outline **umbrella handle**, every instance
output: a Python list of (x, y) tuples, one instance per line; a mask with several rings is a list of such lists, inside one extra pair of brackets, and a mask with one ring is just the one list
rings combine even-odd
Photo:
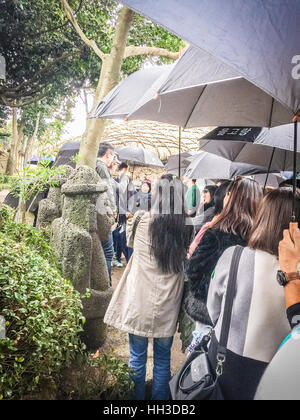
[(296, 222), (296, 200), (297, 180), (297, 132), (298, 118), (300, 118), (300, 109), (295, 115), (293, 119), (294, 127), (294, 154), (293, 173), (294, 171), (293, 178), (294, 176), (293, 183), (293, 193), (294, 197), (293, 201), (293, 205), (292, 222)]
[(297, 122), (298, 118), (300, 118), (300, 109), (295, 115), (292, 121), (293, 122)]

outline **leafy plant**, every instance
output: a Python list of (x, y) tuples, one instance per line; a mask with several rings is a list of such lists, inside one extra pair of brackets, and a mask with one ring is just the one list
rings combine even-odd
[(0, 339), (0, 398), (10, 399), (21, 398), (25, 395), (34, 391), (42, 378), (48, 378), (56, 374), (76, 357), (81, 346), (79, 337), (84, 321), (82, 314), (82, 305), (79, 293), (74, 289), (70, 282), (63, 279), (58, 271), (36, 251), (22, 242), (15, 242), (0, 231), (0, 315), (6, 320), (6, 339)]
[(68, 369), (64, 370), (60, 382), (60, 398), (71, 400), (124, 400), (129, 399), (134, 385), (132, 379), (133, 370), (124, 362), (113, 357), (113, 351), (109, 354), (101, 354), (98, 352), (93, 356), (86, 353), (81, 354), (71, 365)]
[(2, 220), (2, 227), (0, 227), (0, 231), (7, 237), (23, 246), (26, 246), (40, 254), (40, 256), (44, 258), (54, 267), (60, 270), (60, 264), (50, 244), (50, 233), (46, 231), (42, 232), (38, 231), (27, 223), (21, 224), (13, 220), (13, 211), (3, 206), (0, 210), (0, 216)]
[(2, 174), (0, 174), (0, 191), (6, 189), (11, 189), (12, 185), (16, 182), (17, 178), (18, 177)]
[(24, 202), (33, 197), (40, 192), (41, 192), (46, 188), (52, 187), (58, 185), (58, 180), (61, 175), (65, 174), (65, 168), (61, 166), (57, 168), (51, 168), (48, 160), (42, 160), (35, 168), (27, 167), (24, 170), (23, 174), (19, 175), (16, 180), (12, 186), (11, 193), (16, 197), (20, 199)]

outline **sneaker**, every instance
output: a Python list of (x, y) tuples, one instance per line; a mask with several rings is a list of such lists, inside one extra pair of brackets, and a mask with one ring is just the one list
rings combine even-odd
[(116, 261), (115, 264), (115, 266), (120, 268), (123, 267), (123, 263), (119, 261)]

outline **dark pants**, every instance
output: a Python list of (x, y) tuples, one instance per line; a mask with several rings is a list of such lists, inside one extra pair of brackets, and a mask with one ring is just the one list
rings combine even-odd
[(121, 260), (122, 253), (123, 253), (127, 262), (128, 262), (131, 256), (133, 251), (132, 248), (128, 248), (126, 244), (126, 233), (124, 229), (124, 231), (120, 233), (121, 227), (118, 227), (113, 233), (113, 238), (115, 254), (117, 261), (120, 262)]
[(109, 273), (110, 283), (111, 285), (111, 268), (113, 256), (114, 255), (113, 240), (112, 234), (111, 234), (108, 240), (109, 241), (106, 241), (102, 242), (102, 246), (106, 260), (108, 272)]

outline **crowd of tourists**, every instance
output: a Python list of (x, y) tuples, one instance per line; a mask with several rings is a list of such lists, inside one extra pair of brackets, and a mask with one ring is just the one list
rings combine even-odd
[[(179, 327), (187, 357), (203, 344), (203, 339), (209, 337), (208, 357), (210, 365), (214, 367), (221, 362), (222, 373), (218, 378), (218, 386), (222, 392), (222, 398), (230, 400), (263, 398), (274, 391), (268, 384), (277, 381), (278, 388), (288, 390), (287, 378), (272, 369), (272, 363), (283, 363), (286, 359), (278, 349), (284, 340), (291, 342), (291, 330), (298, 328), (300, 321), (300, 279), (298, 268), (300, 261), (300, 232), (296, 224), (290, 225), (293, 208), (293, 191), (290, 185), (283, 183), (279, 188), (266, 191), (255, 181), (246, 177), (237, 177), (232, 180), (220, 180), (214, 185), (207, 185), (201, 195), (196, 180), (189, 180), (169, 174), (164, 175), (154, 183), (146, 179), (138, 192), (128, 174), (128, 166), (116, 161), (113, 146), (104, 142), (100, 148), (97, 166), (97, 172), (108, 185), (108, 194), (116, 221), (116, 226), (109, 240), (102, 244), (110, 274), (113, 255), (118, 266), (122, 265), (121, 258), (123, 253), (127, 263), (125, 271), (115, 291), (105, 316), (105, 322), (129, 334), (130, 358), (129, 364), (133, 368), (134, 392), (133, 399), (140, 400), (145, 399), (145, 383), (148, 343), (149, 338), (153, 339), (154, 358), (152, 400), (166, 400), (170, 398), (169, 388), (171, 352), (174, 336)], [(236, 283), (229, 315), (226, 303), (228, 285), (232, 275), (232, 268), (237, 248), (241, 251), (236, 273)], [(223, 332), (224, 318), (230, 322), (225, 363), (219, 360), (219, 350)], [(284, 368), (291, 376), (293, 372), (293, 361), (288, 359), (290, 369)], [(300, 209), (300, 194), (299, 189), (296, 196), (296, 207)], [(299, 391), (300, 375), (294, 384)], [(119, 177), (113, 179), (112, 174), (117, 172)], [(218, 398), (212, 394), (211, 399)]]

